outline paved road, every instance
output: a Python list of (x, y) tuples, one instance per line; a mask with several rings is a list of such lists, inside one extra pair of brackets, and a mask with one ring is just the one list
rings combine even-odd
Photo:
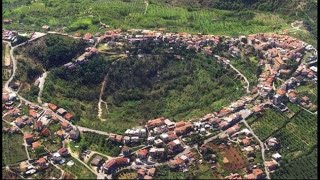
[(99, 134), (109, 136), (110, 134), (110, 133), (102, 131), (92, 129), (80, 126), (74, 126), (76, 127), (80, 130), (78, 131), (85, 132), (89, 132), (87, 131), (92, 132)]
[[(240, 122), (244, 123), (245, 126), (249, 129), (251, 133), (256, 139), (259, 143), (260, 144), (262, 156), (263, 162), (265, 162), (265, 150), (263, 142), (257, 137), (259, 136), (256, 136), (251, 128), (245, 120), (241, 120)], [(264, 165), (265, 170), (267, 177), (267, 179), (270, 179), (270, 175), (268, 170), (266, 166)]]

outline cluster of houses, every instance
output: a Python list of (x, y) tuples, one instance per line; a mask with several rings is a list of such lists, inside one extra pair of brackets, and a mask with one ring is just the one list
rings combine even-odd
[(12, 31), (3, 29), (2, 32), (2, 39), (8, 41), (13, 42), (17, 41), (18, 36), (18, 32), (16, 31)]

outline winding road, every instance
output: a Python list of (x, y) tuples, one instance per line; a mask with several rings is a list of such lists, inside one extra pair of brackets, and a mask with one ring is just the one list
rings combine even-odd
[[(263, 142), (258, 138), (258, 135), (257, 137), (251, 128), (245, 120), (241, 120), (240, 122), (244, 123), (244, 125), (248, 128), (251, 133), (256, 139), (259, 143), (260, 144), (262, 156), (263, 162), (265, 162), (265, 150)], [(270, 174), (266, 166), (264, 165), (266, 176), (267, 174), (267, 179), (270, 179)]]
[(246, 77), (237, 69), (231, 64), (226, 60), (223, 58), (222, 57), (222, 61), (226, 64), (227, 64), (234, 70), (245, 80), (247, 84), (246, 89), (247, 93), (251, 93), (250, 92), (249, 88), (250, 84)]

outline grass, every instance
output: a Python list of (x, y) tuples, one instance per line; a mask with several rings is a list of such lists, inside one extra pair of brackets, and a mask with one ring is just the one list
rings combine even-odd
[(266, 139), (270, 136), (276, 131), (286, 124), (289, 119), (280, 112), (274, 109), (267, 109), (263, 114), (261, 118), (256, 118), (253, 123), (250, 119), (251, 125), (251, 127), (256, 134), (262, 141)]
[[(254, 16), (249, 18), (242, 18), (237, 16), (231, 11), (212, 9), (209, 10), (205, 9), (190, 11), (186, 8), (169, 6), (164, 4), (149, 4), (147, 13), (144, 15), (145, 5), (143, 0), (133, 0), (129, 2), (125, 2), (120, 0), (109, 0), (105, 1), (99, 0), (92, 3), (92, 0), (85, 0), (73, 2), (67, 1), (63, 2), (47, 1), (38, 1), (28, 4), (24, 0), (25, 7), (20, 4), (15, 4), (9, 1), (5, 2), (4, 6), (8, 7), (3, 13), (4, 18), (14, 19), (13, 23), (8, 25), (6, 24), (3, 26), (8, 29), (35, 30), (39, 31), (43, 25), (47, 24), (54, 30), (62, 27), (66, 27), (65, 31), (70, 32), (91, 32), (104, 31), (103, 29), (99, 29), (100, 25), (100, 21), (107, 24), (112, 28), (121, 28), (125, 29), (136, 28), (145, 28), (150, 29), (164, 27), (169, 31), (175, 31), (197, 33), (199, 32), (223, 35), (231, 35), (248, 34), (264, 32), (271, 32), (289, 27), (288, 23), (278, 15), (268, 13), (254, 12)], [(72, 14), (68, 9), (73, 9)], [(23, 22), (20, 25), (18, 21)]]
[(70, 167), (67, 165), (66, 164), (60, 165), (59, 166), (63, 169), (77, 177), (79, 179), (96, 179), (96, 175), (75, 158), (71, 157), (71, 159), (74, 163), (74, 165)]
[(317, 148), (310, 153), (311, 154), (306, 155), (294, 160), (287, 164), (283, 166), (282, 166), (278, 169), (271, 175), (272, 179), (316, 179), (318, 178), (317, 167)]
[(22, 135), (18, 134), (8, 135), (10, 134), (4, 134), (3, 132), (2, 137), (2, 146), (3, 144), (2, 153), (2, 163), (6, 165), (12, 164), (27, 159), (27, 157), (24, 146), (22, 144), (23, 142)]
[(117, 178), (115, 179), (137, 179), (137, 171), (135, 170), (123, 170), (119, 172), (118, 172), (116, 176)]
[(46, 169), (41, 172), (39, 172), (31, 176), (32, 179), (51, 179), (55, 178), (56, 179), (60, 178), (61, 174), (61, 171), (59, 169), (52, 165), (50, 165), (49, 168)]
[(288, 161), (292, 161), (292, 160), (297, 158), (304, 154), (308, 153), (309, 150), (316, 145), (317, 141), (317, 116), (311, 114), (304, 110), (302, 110), (292, 118), (290, 122), (284, 127), (275, 134), (273, 136), (278, 139), (282, 147), (279, 153), (282, 154), (283, 158)]
[(102, 135), (90, 132), (86, 132), (81, 135), (81, 140), (77, 143), (72, 143), (73, 145), (71, 146), (79, 146), (81, 149), (81, 146), (83, 146), (91, 150), (92, 150), (111, 156), (118, 156), (120, 152), (120, 148), (116, 145), (115, 145), (105, 139), (107, 139), (107, 136)]

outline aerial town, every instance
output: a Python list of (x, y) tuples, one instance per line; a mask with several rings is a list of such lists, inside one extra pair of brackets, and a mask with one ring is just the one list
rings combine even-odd
[[(23, 134), (23, 145), (27, 154), (27, 159), (10, 166), (11, 171), (17, 172), (21, 178), (34, 178), (45, 171), (53, 171), (52, 168), (57, 168), (60, 173), (51, 173), (47, 178), (68, 178), (64, 169), (74, 168), (78, 164), (83, 165), (86, 170), (95, 174), (97, 179), (114, 179), (127, 172), (137, 179), (157, 179), (157, 175), (163, 166), (168, 166), (171, 172), (190, 172), (195, 168), (204, 164), (208, 165), (215, 178), (234, 179), (270, 179), (271, 174), (281, 166), (281, 148), (285, 148), (276, 137), (268, 137), (265, 141), (261, 141), (246, 121), (252, 116), (261, 115), (268, 109), (273, 108), (282, 113), (287, 113), (291, 109), (284, 104), (287, 100), (313, 114), (318, 114), (312, 110), (317, 109), (308, 96), (298, 96), (297, 87), (306, 82), (317, 84), (317, 50), (311, 45), (286, 35), (270, 34), (257, 34), (235, 38), (199, 34), (193, 35), (186, 33), (169, 33), (161, 31), (141, 30), (135, 29), (123, 32), (117, 29), (108, 31), (102, 35), (98, 33), (94, 35), (87, 33), (82, 37), (78, 34), (73, 35), (63, 34), (62, 35), (84, 40), (89, 44), (84, 53), (74, 61), (64, 65), (70, 68), (83, 63), (90, 61), (90, 57), (98, 53), (96, 46), (100, 43), (110, 47), (120, 47), (127, 43), (134, 46), (135, 42), (143, 42), (148, 40), (186, 47), (187, 50), (202, 53), (218, 62), (231, 71), (237, 71), (247, 93), (236, 101), (218, 111), (206, 114), (195, 120), (173, 122), (169, 117), (156, 117), (147, 121), (145, 125), (128, 129), (121, 134), (110, 132), (104, 132), (80, 126), (74, 125), (74, 114), (50, 102), (39, 104), (27, 100), (19, 94), (18, 85), (10, 82), (12, 78), (3, 85), (2, 101), (3, 109), (2, 117), (3, 121), (3, 134)], [(259, 65), (264, 68), (258, 79), (258, 84), (249, 89), (249, 83), (246, 77), (233, 67), (231, 63), (234, 57), (240, 56), (240, 49), (259, 52)], [(89, 132), (106, 135), (105, 141), (120, 148), (120, 154), (112, 156), (87, 149), (77, 154), (72, 149), (72, 144), (77, 142), (83, 134)], [(59, 34), (52, 31), (47, 31), (51, 28), (47, 25), (43, 26), (45, 33), (36, 32), (28, 35), (29, 40), (22, 44), (26, 44), (46, 34)], [(2, 39), (10, 43), (14, 43), (19, 33), (15, 31), (3, 30)], [(218, 55), (210, 45), (222, 43), (228, 47), (228, 56)], [(274, 83), (279, 77), (289, 75), (291, 77), (284, 81), (276, 88)], [(292, 71), (290, 64), (291, 60), (300, 63), (298, 67)], [(302, 55), (307, 53), (309, 57), (305, 60)], [(176, 58), (184, 60), (178, 54)], [(124, 52), (129, 56), (131, 52)]]

